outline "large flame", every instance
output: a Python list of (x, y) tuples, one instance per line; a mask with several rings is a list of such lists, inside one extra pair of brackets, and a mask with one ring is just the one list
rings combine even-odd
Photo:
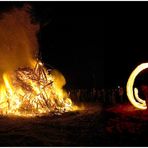
[(61, 113), (67, 111), (71, 111), (75, 109), (75, 107), (65, 91), (64, 92), (63, 87), (66, 82), (64, 76), (56, 70), (47, 70), (44, 66), (42, 62), (37, 59), (38, 50), (38, 46), (36, 36), (37, 32), (39, 29), (39, 24), (32, 24), (30, 16), (28, 12), (30, 9), (30, 7), (26, 6), (22, 8), (15, 8), (6, 13), (2, 13), (0, 21), (0, 114), (9, 114), (18, 115), (31, 116), (43, 114), (46, 114), (50, 112), (56, 112)]
[(141, 110), (147, 109), (146, 101), (140, 98), (139, 99), (138, 93), (138, 89), (136, 88), (134, 88), (134, 93), (133, 91), (133, 87), (135, 80), (135, 79), (139, 73), (145, 69), (147, 69), (148, 67), (148, 63), (143, 63), (141, 64), (134, 69), (129, 78), (127, 84), (126, 88), (127, 92), (127, 95), (129, 100), (133, 106), (139, 109), (143, 109)]
[[(0, 95), (0, 109), (2, 114), (10, 114), (31, 116), (35, 115), (44, 114), (54, 111), (55, 112), (61, 113), (67, 111), (72, 111), (74, 106), (73, 105), (71, 99), (67, 97), (69, 96), (67, 94), (62, 88), (64, 84), (62, 81), (56, 82), (59, 77), (62, 77), (64, 81), (65, 81), (64, 77), (58, 72), (56, 71), (52, 73), (52, 72), (46, 70), (41, 62), (38, 61), (35, 66), (34, 68), (28, 67), (22, 68), (18, 68), (18, 69), (14, 71), (10, 71), (3, 74), (3, 78), (4, 84), (1, 84)], [(58, 73), (58, 76), (57, 74), (55, 75), (54, 73)], [(60, 83), (62, 84), (57, 84)]]

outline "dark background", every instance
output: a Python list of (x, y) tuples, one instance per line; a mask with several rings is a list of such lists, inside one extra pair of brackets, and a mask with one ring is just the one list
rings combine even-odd
[[(97, 87), (102, 88), (116, 87), (119, 85), (125, 86), (128, 78), (132, 70), (140, 63), (148, 61), (148, 25), (147, 21), (148, 17), (148, 2), (28, 2), (32, 7), (32, 13), (36, 20), (41, 23), (41, 28), (38, 37), (40, 48), (40, 56), (46, 64), (58, 69), (63, 73), (67, 81), (67, 86), (70, 88), (86, 88)], [(6, 10), (14, 6), (20, 6), (27, 2), (1, 2), (1, 11)], [(147, 82), (147, 77), (145, 73), (144, 82)]]
[[(107, 87), (115, 87), (118, 85), (122, 85), (125, 87), (129, 76), (133, 69), (143, 62), (147, 62), (148, 60), (148, 22), (147, 24), (148, 16), (148, 3), (146, 2), (119, 2), (117, 3), (113, 2), (111, 3), (107, 3), (106, 7), (106, 11), (108, 15), (106, 15), (105, 28), (105, 83)], [(140, 74), (138, 78), (141, 82), (139, 83), (143, 83), (148, 84), (147, 82), (147, 74), (146, 76), (147, 71), (146, 70)]]
[[(37, 4), (33, 4), (37, 16), (43, 24), (48, 20), (50, 21), (47, 25), (43, 25), (39, 34), (39, 40), (42, 57), (45, 62), (60, 70), (66, 78), (69, 86), (73, 88), (90, 88), (94, 86), (100, 87), (104, 86), (104, 18), (102, 13), (101, 15), (99, 8), (95, 6), (95, 3), (76, 3), (68, 2), (70, 3), (62, 2), (54, 3), (47, 3), (47, 7), (45, 3)], [(51, 16), (47, 15), (45, 21), (39, 16), (41, 11), (45, 14), (48, 12)], [(45, 8), (43, 12), (42, 8)]]

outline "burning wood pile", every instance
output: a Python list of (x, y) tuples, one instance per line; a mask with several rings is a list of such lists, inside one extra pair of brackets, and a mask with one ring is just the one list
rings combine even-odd
[(0, 110), (1, 114), (11, 114), (28, 116), (32, 116), (44, 114), (48, 114), (50, 112), (59, 113), (57, 114), (62, 113), (67, 111), (71, 111), (74, 109), (72, 103), (71, 99), (70, 99), (65, 91), (56, 84), (54, 80), (57, 78), (52, 75), (52, 71), (51, 69), (47, 70), (44, 68), (43, 64), (39, 61), (38, 60), (33, 68), (27, 67), (23, 68), (19, 68), (14, 72), (4, 73), (3, 75), (4, 85), (1, 86), (0, 93)]
[(51, 69), (47, 70), (42, 63), (38, 60), (38, 51), (39, 47), (37, 39), (37, 34), (40, 28), (38, 23), (33, 23), (32, 19), (33, 19), (32, 13), (30, 13), (32, 10), (30, 5), (24, 5), (23, 7), (17, 8), (14, 7), (7, 12), (3, 12), (0, 16), (0, 52), (0, 114), (4, 115), (8, 115), (33, 116), (39, 115), (48, 114), (52, 112), (58, 114), (65, 112), (70, 111), (77, 109), (73, 104), (67, 93), (62, 89), (65, 84), (65, 79), (63, 75), (57, 71)]

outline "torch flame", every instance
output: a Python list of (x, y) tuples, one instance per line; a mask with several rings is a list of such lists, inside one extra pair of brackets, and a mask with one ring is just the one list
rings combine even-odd
[(141, 64), (134, 69), (129, 78), (127, 84), (126, 88), (127, 92), (127, 95), (129, 100), (133, 106), (139, 109), (145, 110), (146, 109), (147, 109), (146, 101), (140, 98), (139, 99), (138, 93), (138, 89), (136, 88), (134, 88), (134, 93), (133, 91), (133, 87), (135, 80), (135, 79), (139, 73), (147, 68), (148, 68), (148, 63), (143, 63)]

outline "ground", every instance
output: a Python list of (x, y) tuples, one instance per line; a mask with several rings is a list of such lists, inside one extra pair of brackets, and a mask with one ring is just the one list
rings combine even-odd
[(113, 107), (105, 107), (98, 103), (92, 104), (84, 104), (86, 108), (82, 111), (69, 112), (62, 115), (57, 115), (32, 118), (8, 117), (0, 116), (0, 146), (147, 146), (148, 136), (147, 132), (148, 130), (148, 111), (140, 111), (136, 109), (129, 103), (120, 105), (118, 104)]

